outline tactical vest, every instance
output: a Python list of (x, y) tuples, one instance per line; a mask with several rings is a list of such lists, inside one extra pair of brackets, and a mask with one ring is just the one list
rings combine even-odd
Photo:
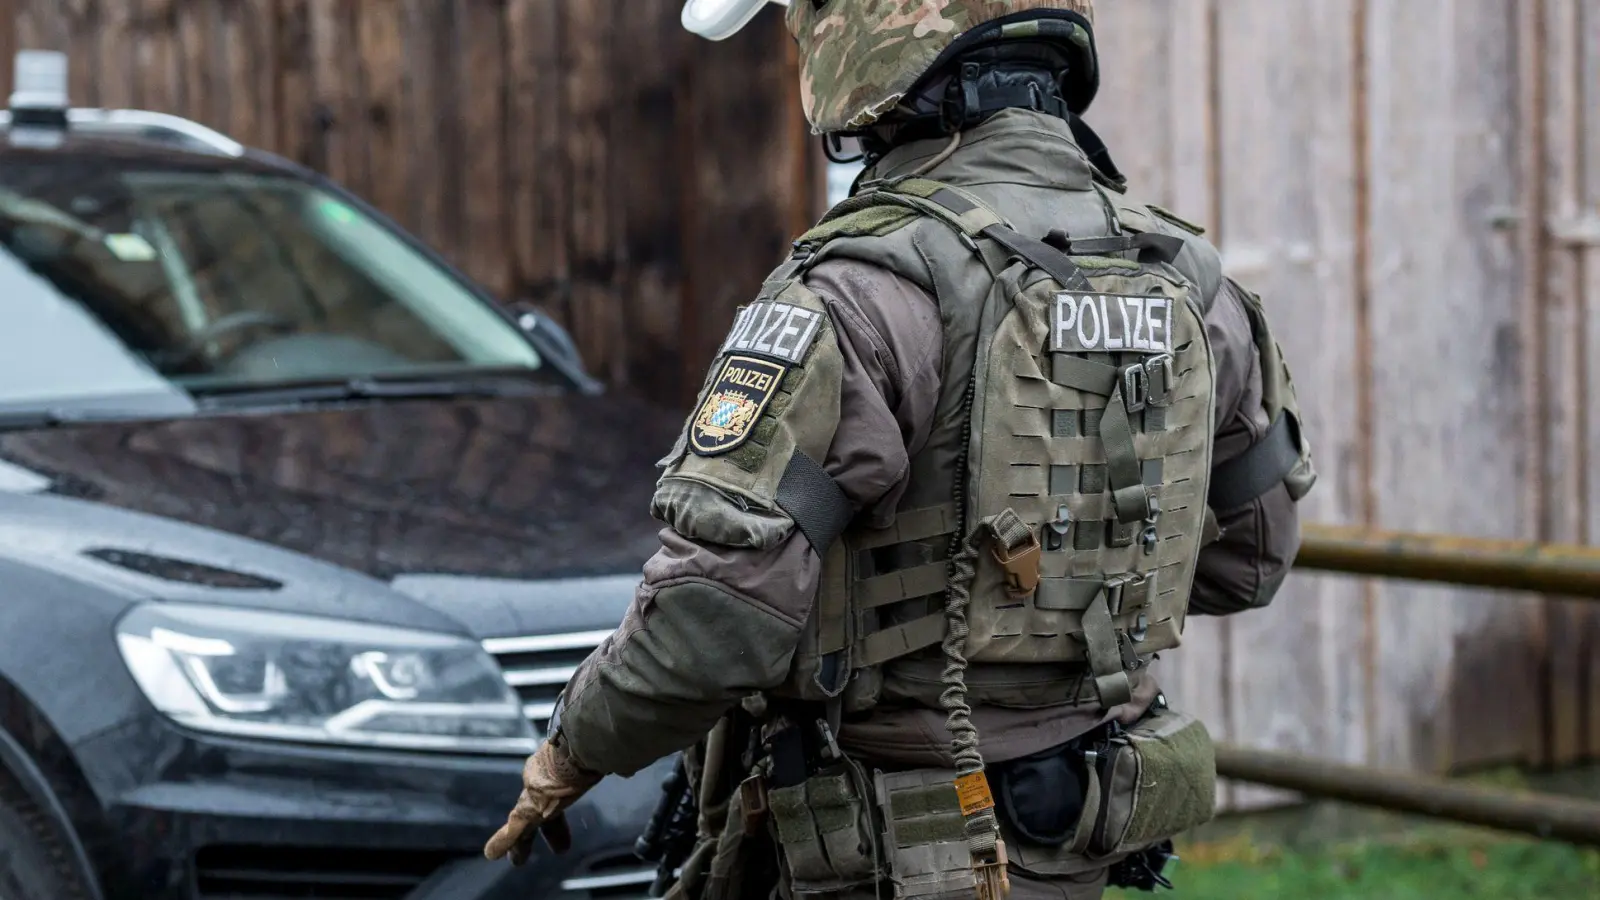
[[(788, 516), (824, 557), (820, 591), (781, 697), (826, 703), (837, 713), (863, 711), (883, 702), (941, 708), (952, 599), (961, 598), (966, 690), (970, 703), (1028, 709), (1086, 702), (1109, 708), (1130, 699), (1130, 674), (1180, 642), (1203, 531), (1214, 428), (1214, 363), (1203, 319), (1221, 277), (1216, 251), (1164, 211), (1130, 202), (1103, 182), (1081, 191), (1042, 191), (1058, 231), (1025, 236), (970, 191), (923, 178), (889, 182), (844, 202), (797, 242), (795, 256), (769, 278), (755, 303), (741, 311), (684, 437), (668, 457), (654, 512), (679, 527), (733, 545), (768, 546), (774, 513)], [(942, 392), (929, 442), (912, 458), (909, 482), (891, 528), (852, 527), (849, 505), (821, 467), (838, 413), (836, 383), (841, 364), (822, 300), (803, 283), (806, 270), (836, 255), (865, 260), (916, 282), (938, 299), (944, 324)], [(674, 500), (673, 482), (710, 487), (745, 513), (737, 525), (705, 521), (705, 505)]]
[[(1023, 236), (975, 196), (956, 187), (913, 178), (847, 201), (800, 241), (795, 278), (842, 237), (888, 241), (919, 219), (953, 230), (990, 277), (969, 296), (938, 296), (942, 310), (955, 305), (980, 312), (945, 333), (946, 353), (972, 356), (968, 378), (948, 363), (940, 411), (956, 411), (955, 424), (913, 460), (911, 484), (891, 529), (849, 529), (828, 548), (818, 603), (786, 692), (810, 701), (842, 697), (846, 712), (866, 709), (886, 698), (938, 708), (949, 597), (956, 554), (971, 545), (964, 654), (971, 703), (1031, 708), (1078, 701), (1112, 707), (1130, 699), (1129, 673), (1180, 642), (1205, 518), (1214, 418), (1214, 367), (1203, 318), (1211, 297), (1174, 265), (1186, 243), (1175, 236), (1138, 230), (1155, 219), (1147, 207), (1121, 210), (1098, 190), (1071, 196), (1092, 210), (1063, 211), (1063, 221), (1109, 223), (1101, 232)], [(893, 269), (896, 255), (879, 260)]]

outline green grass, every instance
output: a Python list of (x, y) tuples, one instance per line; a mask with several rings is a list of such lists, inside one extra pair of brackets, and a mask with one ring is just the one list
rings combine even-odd
[[(1183, 859), (1171, 872), (1177, 891), (1162, 893), (1176, 900), (1348, 900), (1546, 900), (1600, 900), (1600, 852), (1561, 844), (1510, 840), (1464, 831), (1454, 834), (1434, 834), (1343, 845), (1321, 850), (1266, 848), (1243, 836), (1220, 843), (1193, 843), (1179, 847)], [(1113, 890), (1107, 897), (1125, 900), (1148, 895)]]

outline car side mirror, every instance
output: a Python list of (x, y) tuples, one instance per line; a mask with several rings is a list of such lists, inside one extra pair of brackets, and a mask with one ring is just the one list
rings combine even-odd
[(526, 335), (544, 345), (548, 345), (557, 353), (575, 363), (581, 364), (581, 357), (575, 342), (567, 331), (545, 312), (530, 303), (520, 302), (511, 305), (519, 329)]

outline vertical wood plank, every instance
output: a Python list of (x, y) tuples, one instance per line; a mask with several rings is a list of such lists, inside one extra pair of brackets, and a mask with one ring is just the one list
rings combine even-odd
[(509, 0), (507, 8), (507, 187), (517, 298), (536, 304), (565, 325), (571, 322), (568, 253), (570, 202), (562, 126), (565, 119), (563, 16), (564, 4), (540, 0)]
[[(1497, 216), (1517, 208), (1516, 89), (1514, 11), (1506, 0), (1371, 0), (1370, 4), (1372, 345), (1374, 401), (1370, 414), (1378, 520), (1388, 528), (1505, 537), (1531, 536), (1526, 477), (1533, 465), (1522, 437), (1537, 426), (1537, 415), (1526, 408), (1524, 389), (1533, 367), (1518, 301), (1521, 278), (1514, 237), (1496, 226)], [(1385, 583), (1379, 589), (1377, 637), (1381, 708), (1377, 712), (1378, 762), (1431, 769), (1519, 759), (1530, 755), (1529, 737), (1538, 733), (1536, 647), (1530, 645), (1537, 602), (1511, 595)], [(1471, 491), (1452, 488), (1470, 480)]]
[(415, 225), (415, 213), (411, 201), (413, 180), (427, 173), (412, 170), (409, 120), (406, 114), (406, 60), (404, 22), (388, 2), (381, 5), (368, 3), (359, 10), (356, 25), (356, 59), (365, 91), (366, 155), (370, 165), (371, 187), (365, 199), (409, 228)]
[(237, 0), (219, 4), (218, 45), (225, 50), (226, 59), (218, 71), (224, 74), (228, 87), (229, 103), (227, 109), (218, 112), (222, 127), (235, 139), (253, 146), (272, 147), (277, 145), (276, 118), (278, 80), (273, 68), (276, 57), (277, 0)]
[(18, 0), (16, 19), (17, 40), (19, 49), (69, 51), (69, 28), (67, 12), (63, 4), (50, 0)]
[(260, 73), (251, 71), (252, 62), (249, 44), (247, 8), (243, 2), (218, 3), (208, 2), (213, 11), (212, 23), (211, 70), (221, 89), (214, 95), (209, 117), (214, 127), (247, 144), (258, 144), (258, 115), (271, 110), (261, 110), (256, 106), (254, 80), (260, 79)]
[(276, 103), (273, 112), (276, 136), (274, 150), (288, 158), (307, 165), (315, 165), (320, 137), (320, 128), (313, 91), (314, 86), (310, 9), (309, 0), (280, 0), (275, 5), (274, 80), (276, 84)]
[[(121, 48), (108, 48), (103, 45), (103, 36), (111, 25), (125, 26), (131, 0), (81, 0), (72, 4), (64, 4), (54, 13), (58, 44), (54, 49), (64, 49), (69, 55), (69, 98), (75, 106), (128, 106), (127, 83), (131, 74), (131, 61), (125, 40)], [(104, 89), (106, 82), (118, 82), (110, 86), (110, 102)], [(102, 53), (109, 49), (111, 58), (102, 58)]]
[(136, 47), (134, 78), (139, 84), (139, 105), (151, 110), (185, 116), (183, 94), (181, 52), (177, 33), (176, 0), (140, 0), (129, 41)]
[(463, 175), (457, 162), (462, 144), (456, 103), (456, 12), (454, 4), (437, 0), (406, 0), (403, 8), (409, 68), (405, 113), (411, 138), (409, 153), (413, 168), (414, 213), (420, 237), (455, 263), (461, 262), (461, 198)]
[[(1226, 273), (1262, 297), (1295, 377), (1320, 472), (1318, 487), (1300, 506), (1306, 522), (1356, 523), (1364, 519), (1365, 473), (1361, 463), (1361, 410), (1357, 408), (1359, 316), (1356, 283), (1355, 145), (1351, 125), (1357, 114), (1352, 62), (1357, 58), (1354, 10), (1350, 0), (1313, 0), (1291, 5), (1272, 0), (1221, 0), (1218, 18), (1231, 24), (1219, 34), (1220, 230)], [(1228, 671), (1231, 729), (1245, 741), (1269, 748), (1358, 762), (1365, 756), (1362, 585), (1349, 579), (1297, 576), (1289, 581), (1269, 609), (1234, 617)], [(1285, 795), (1240, 787), (1233, 798), (1238, 806), (1256, 806), (1283, 800)]]
[[(144, 105), (140, 84), (142, 72), (137, 55), (139, 41), (129, 39), (136, 31), (136, 23), (140, 14), (140, 0), (98, 0), (97, 10), (92, 5), (86, 9), (92, 14), (73, 20), (73, 54), (75, 63), (82, 50), (90, 50), (93, 56), (84, 63), (92, 63), (96, 90), (92, 103), (109, 108), (137, 108)], [(74, 94), (88, 101), (88, 94)]]
[[(510, 227), (506, 217), (505, 116), (505, 33), (504, 4), (495, 0), (456, 0), (460, 25), (457, 62), (459, 92), (455, 106), (461, 112), (463, 188), (463, 267), (503, 300), (510, 289), (512, 266), (507, 244)], [(615, 305), (618, 298), (610, 298), (601, 304)]]
[(683, 55), (693, 38), (677, 26), (681, 5), (672, 0), (631, 0), (629, 13), (616, 23), (616, 60), (651, 60), (651, 66), (618, 66), (612, 105), (615, 111), (613, 131), (628, 134), (627, 141), (613, 140), (611, 166), (619, 233), (618, 286), (625, 309), (625, 365), (619, 384), (646, 386), (654, 396), (676, 399), (686, 393), (686, 381), (676, 350), (681, 340), (682, 290), (678, 225), (681, 216), (679, 191), (665, 188), (663, 174), (680, 170), (679, 152), (691, 149), (679, 146), (677, 92)]
[(17, 21), (19, 13), (18, 8), (19, 3), (25, 3), (29, 0), (0, 0), (0, 100), (8, 101), (13, 88), (14, 68), (14, 57), (19, 48)]
[[(1578, 221), (1583, 207), (1581, 41), (1580, 4), (1574, 0), (1545, 0), (1524, 5), (1523, 79), (1541, 91), (1527, 98), (1525, 133), (1532, 171), (1542, 191), (1530, 191), (1522, 221), (1529, 258), (1544, 261), (1529, 268), (1529, 278), (1538, 280), (1538, 328), (1544, 339), (1542, 389), (1539, 394), (1543, 424), (1541, 539), (1572, 543), (1584, 540), (1585, 523), (1584, 490), (1583, 420), (1586, 407), (1582, 381), (1584, 330), (1580, 248), (1561, 241), (1561, 223)], [(1585, 629), (1588, 615), (1582, 605), (1551, 597), (1546, 611), (1545, 746), (1542, 761), (1550, 765), (1572, 765), (1584, 755)]]
[(571, 330), (592, 371), (612, 382), (625, 377), (626, 363), (620, 341), (620, 308), (615, 302), (616, 249), (608, 145), (611, 130), (613, 77), (617, 74), (613, 45), (617, 10), (613, 3), (568, 4), (563, 23), (568, 61), (566, 88), (566, 158), (570, 181), (571, 210), (569, 247), (572, 277)]
[(209, 120), (213, 80), (209, 64), (211, 56), (210, 15), (209, 4), (178, 1), (174, 5), (183, 97), (182, 114), (189, 118), (210, 124)]
[(364, 133), (360, 86), (355, 57), (351, 50), (355, 43), (355, 16), (363, 13), (365, 5), (342, 0), (312, 0), (310, 9), (313, 91), (323, 132), (317, 167), (363, 197), (369, 194), (366, 150), (361, 141)]
[[(1174, 197), (1175, 159), (1180, 141), (1161, 139), (1174, 120), (1176, 104), (1194, 98), (1173, 96), (1174, 74), (1184, 61), (1181, 54), (1204, 41), (1204, 35), (1190, 35), (1184, 40), (1173, 33), (1172, 16), (1175, 11), (1173, 0), (1128, 0), (1097, 11), (1096, 35), (1101, 57), (1101, 93), (1084, 118), (1100, 132), (1133, 191), (1140, 197), (1173, 209), (1179, 205)], [(1204, 60), (1190, 75), (1209, 71)]]
[(230, 45), (230, 38), (237, 38), (229, 24), (237, 5), (228, 3), (228, 9), (213, 1), (193, 4), (204, 10), (204, 19), (199, 25), (203, 42), (198, 49), (204, 60), (203, 69), (207, 85), (205, 96), (206, 104), (200, 111), (201, 121), (214, 128), (224, 131), (229, 130), (233, 104), (248, 102), (248, 96), (234, 97), (235, 84), (230, 74), (234, 58), (239, 55), (239, 48)]
[[(1584, 249), (1580, 269), (1582, 298), (1579, 310), (1585, 331), (1580, 379), (1584, 389), (1583, 419), (1584, 453), (1579, 459), (1584, 474), (1582, 495), (1586, 500), (1585, 540), (1592, 543), (1600, 539), (1600, 414), (1591, 408), (1595, 398), (1600, 396), (1600, 294), (1600, 243), (1590, 242)], [(1577, 64), (1581, 89), (1580, 150), (1582, 170), (1582, 221), (1600, 223), (1600, 11), (1593, 3), (1579, 1), (1577, 30), (1584, 52)], [(1586, 614), (1585, 640), (1578, 657), (1586, 662), (1586, 678), (1580, 673), (1584, 688), (1581, 707), (1585, 714), (1586, 751), (1589, 759), (1600, 759), (1600, 610), (1589, 608)]]

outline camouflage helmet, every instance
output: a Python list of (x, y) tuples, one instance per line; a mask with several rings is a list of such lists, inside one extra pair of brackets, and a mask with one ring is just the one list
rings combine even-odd
[[(973, 43), (975, 38), (1003, 39), (1063, 35), (1083, 50), (1091, 76), (1079, 90), (1077, 106), (1086, 108), (1098, 84), (1092, 34), (1093, 0), (790, 0), (787, 18), (790, 31), (798, 43), (801, 62), (801, 90), (805, 113), (816, 133), (855, 132), (878, 121), (952, 51)], [(1040, 35), (1041, 26), (1056, 34)]]

